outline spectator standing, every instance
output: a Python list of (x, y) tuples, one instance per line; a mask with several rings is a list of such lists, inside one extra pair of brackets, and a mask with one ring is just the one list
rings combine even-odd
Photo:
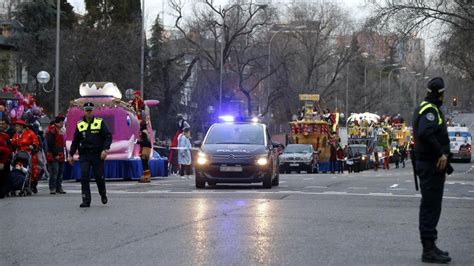
[[(191, 154), (190, 129), (191, 128), (187, 127), (183, 129), (183, 133), (178, 137), (178, 161), (180, 165), (180, 175), (182, 179), (189, 179), (192, 171), (191, 166), (192, 159), (191, 158)], [(186, 178), (184, 177), (185, 171), (186, 173)]]
[(49, 184), (50, 194), (57, 194), (55, 193), (63, 194), (67, 193), (62, 189), (63, 174), (65, 159), (65, 140), (66, 134), (63, 128), (64, 124), (65, 117), (59, 114), (55, 119), (48, 127), (46, 133), (47, 150), (46, 154), (47, 166), (49, 174)]
[(337, 150), (335, 144), (331, 144), (330, 151), (330, 169), (331, 173), (335, 173), (336, 169), (337, 155)]
[(345, 156), (344, 151), (340, 145), (339, 144), (337, 150), (336, 154), (337, 160), (337, 165), (338, 173), (342, 174), (344, 170), (344, 162)]

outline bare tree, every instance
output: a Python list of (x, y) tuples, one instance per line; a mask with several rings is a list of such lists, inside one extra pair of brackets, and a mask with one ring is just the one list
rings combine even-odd
[[(246, 62), (233, 59), (229, 60), (231, 54), (239, 53), (243, 49), (253, 49), (256, 47), (248, 46), (246, 42), (255, 43), (254, 39), (256, 34), (271, 23), (271, 12), (266, 9), (267, 5), (259, 5), (251, 3), (247, 4), (234, 4), (226, 6), (217, 5), (214, 1), (210, 0), (201, 1), (200, 4), (194, 6), (193, 11), (193, 17), (188, 20), (184, 20), (183, 7), (184, 3), (177, 0), (172, 0), (171, 5), (176, 15), (175, 26), (182, 35), (190, 44), (192, 48), (192, 52), (199, 56), (202, 61), (200, 65), (200, 79), (207, 79), (208, 88), (214, 91), (214, 102), (218, 101), (220, 84), (221, 69), (223, 70), (224, 84), (222, 94), (231, 97), (239, 97), (232, 88), (231, 76), (228, 72), (233, 70), (234, 73), (243, 73), (239, 70), (248, 69), (249, 65), (255, 66), (256, 62), (264, 58), (261, 54), (253, 58), (258, 60), (251, 60)], [(251, 93), (259, 83), (269, 75), (258, 75), (257, 81), (257, 85), (253, 85), (249, 88), (243, 85), (250, 78), (239, 75), (242, 79), (236, 84), (242, 84), (238, 88), (248, 100), (249, 105), (247, 109), (251, 109)], [(257, 73), (253, 73), (253, 78), (257, 77)], [(221, 66), (221, 59), (223, 63)]]

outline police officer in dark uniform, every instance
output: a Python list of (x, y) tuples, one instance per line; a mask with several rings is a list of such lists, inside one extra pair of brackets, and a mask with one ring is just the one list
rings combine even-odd
[(421, 200), (419, 218), (419, 228), (421, 241), (423, 246), (422, 261), (433, 263), (448, 263), (451, 259), (448, 252), (440, 250), (435, 243), (437, 239), (437, 232), (436, 228), (440, 217), (444, 186), (446, 174), (450, 174), (452, 170), (448, 160), (450, 152), (450, 146), (446, 123), (444, 116), (440, 109), (443, 102), (444, 91), (445, 91), (443, 78), (437, 77), (430, 80), (427, 85), (427, 95), (423, 102), (416, 108), (413, 119), (413, 129), (415, 141), (414, 151), (416, 175), (419, 177), (421, 190)]
[(107, 203), (106, 189), (105, 180), (103, 176), (104, 161), (106, 157), (112, 141), (112, 136), (104, 121), (100, 118), (94, 117), (93, 113), (94, 107), (94, 103), (88, 102), (83, 105), (84, 113), (84, 117), (77, 124), (70, 150), (68, 160), (72, 165), (73, 161), (73, 156), (79, 149), (79, 157), (81, 169), (81, 179), (82, 199), (81, 208), (90, 207), (91, 200), (90, 183), (90, 170), (92, 167), (92, 171), (97, 184), (98, 190), (103, 204)]

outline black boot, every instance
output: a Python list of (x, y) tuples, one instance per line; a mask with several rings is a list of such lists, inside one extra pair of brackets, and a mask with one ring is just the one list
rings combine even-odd
[(31, 184), (31, 191), (35, 194), (39, 193), (38, 192), (37, 187), (38, 183), (37, 181), (33, 181)]
[(438, 254), (446, 256), (449, 256), (449, 252), (448, 251), (444, 251), (440, 249), (436, 246), (436, 243), (434, 243), (434, 249), (436, 252)]
[(422, 241), (423, 249), (422, 258), (422, 262), (429, 263), (440, 263), (444, 264), (450, 262), (451, 258), (442, 254), (439, 254), (439, 252), (437, 252), (436, 247), (434, 240), (424, 240)]
[(102, 195), (104, 196), (101, 196), (101, 200), (102, 204), (107, 204), (108, 200), (107, 196), (106, 195)]
[(83, 202), (80, 204), (80, 208), (86, 208), (90, 207), (90, 203)]

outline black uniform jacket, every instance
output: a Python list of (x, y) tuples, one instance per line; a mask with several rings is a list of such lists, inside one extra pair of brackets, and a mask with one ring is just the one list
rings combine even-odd
[[(413, 121), (413, 130), (415, 142), (415, 146), (414, 148), (416, 160), (427, 161), (436, 161), (444, 154), (448, 156), (450, 152), (450, 142), (447, 129), (446, 121), (443, 114), (440, 109), (442, 102), (438, 98), (428, 97), (425, 100), (425, 104), (422, 103), (415, 111)], [(427, 104), (433, 104), (435, 107), (422, 108)]]
[(112, 136), (108, 128), (105, 123), (101, 118), (95, 117), (92, 118), (90, 124), (84, 116), (83, 119), (77, 123), (76, 128), (70, 150), (70, 155), (73, 156), (78, 149), (80, 155), (85, 154), (95, 154), (100, 153), (104, 150), (109, 150), (112, 142)]

